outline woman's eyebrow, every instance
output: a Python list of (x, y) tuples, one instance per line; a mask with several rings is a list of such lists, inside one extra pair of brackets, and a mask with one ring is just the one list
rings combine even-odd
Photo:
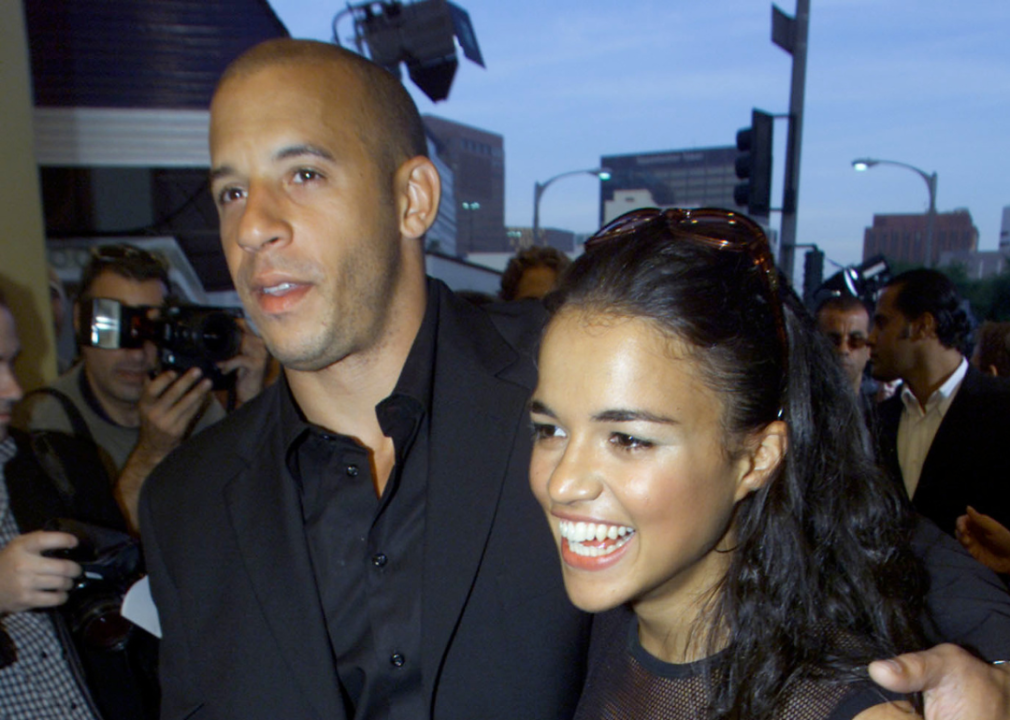
[(539, 400), (534, 399), (529, 402), (529, 411), (532, 413), (545, 415), (552, 418), (557, 418), (556, 414), (547, 406)]
[(594, 415), (592, 420), (602, 422), (633, 422), (640, 421), (663, 424), (678, 424), (678, 420), (643, 410), (617, 409), (603, 411)]

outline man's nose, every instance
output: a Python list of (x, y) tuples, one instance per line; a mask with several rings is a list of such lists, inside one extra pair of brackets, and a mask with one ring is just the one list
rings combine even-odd
[(290, 241), (292, 235), (290, 223), (283, 219), (282, 205), (271, 188), (265, 184), (252, 183), (249, 187), (237, 228), (237, 242), (243, 249), (252, 252), (284, 244)]

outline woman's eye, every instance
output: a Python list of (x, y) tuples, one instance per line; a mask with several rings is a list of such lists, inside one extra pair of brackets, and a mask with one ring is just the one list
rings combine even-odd
[(548, 440), (553, 438), (564, 437), (563, 431), (555, 425), (551, 424), (533, 422), (532, 427), (534, 441)]
[(610, 439), (611, 443), (622, 449), (645, 449), (653, 447), (653, 442), (623, 433), (613, 433)]

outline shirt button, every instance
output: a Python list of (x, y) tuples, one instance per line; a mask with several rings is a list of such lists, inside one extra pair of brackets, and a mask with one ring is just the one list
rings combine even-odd
[(391, 656), (390, 661), (393, 666), (398, 668), (403, 666), (405, 663), (405, 658), (403, 654), (399, 653), (395, 653)]
[(375, 567), (380, 568), (384, 567), (388, 561), (388, 557), (383, 553), (378, 553), (372, 556), (372, 562)]
[(345, 469), (346, 475), (350, 477), (357, 477), (359, 473), (359, 469), (357, 465), (348, 465)]

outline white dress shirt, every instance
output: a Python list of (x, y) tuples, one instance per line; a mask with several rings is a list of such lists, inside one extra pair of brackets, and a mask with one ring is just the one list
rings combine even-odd
[(905, 487), (910, 498), (913, 497), (919, 482), (923, 465), (931, 445), (943, 419), (953, 400), (966, 374), (968, 366), (967, 360), (962, 358), (961, 363), (946, 381), (935, 391), (931, 394), (923, 408), (907, 385), (902, 386), (901, 397), (904, 407), (899, 424), (897, 439), (898, 459)]

